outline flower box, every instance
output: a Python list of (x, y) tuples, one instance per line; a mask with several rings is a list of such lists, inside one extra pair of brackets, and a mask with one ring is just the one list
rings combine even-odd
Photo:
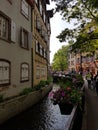
[(60, 109), (61, 114), (66, 115), (70, 115), (72, 111), (73, 107), (73, 105), (72, 104), (64, 103), (60, 103), (58, 104)]

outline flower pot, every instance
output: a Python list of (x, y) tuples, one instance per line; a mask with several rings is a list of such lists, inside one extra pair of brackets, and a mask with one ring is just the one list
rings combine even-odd
[(70, 115), (72, 111), (73, 107), (73, 105), (72, 104), (64, 103), (60, 103), (58, 104), (60, 109), (61, 114), (66, 115)]

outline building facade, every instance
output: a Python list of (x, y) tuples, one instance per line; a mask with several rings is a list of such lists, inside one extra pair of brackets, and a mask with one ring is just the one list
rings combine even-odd
[(47, 11), (46, 5), (49, 4), (49, 0), (21, 0), (17, 1), (13, 0), (1, 0), (0, 3), (0, 96), (2, 93), (4, 97), (16, 96), (17, 95), (25, 88), (33, 87), (38, 84), (41, 80), (47, 80), (48, 72), (48, 68), (50, 61), (50, 36), (51, 32), (50, 27), (50, 19), (53, 15), (51, 10)]
[(50, 36), (51, 32), (50, 27), (50, 18), (52, 17), (52, 13), (51, 9), (49, 12), (47, 9), (47, 4), (51, 4), (49, 2), (49, 0), (35, 0), (34, 10), (32, 11), (33, 17), (33, 23), (34, 23), (32, 27), (33, 27), (33, 52), (32, 50), (33, 54), (33, 69), (34, 67), (33, 72), (33, 86), (37, 85), (41, 80), (47, 80), (48, 72), (48, 67), (50, 62), (49, 58), (50, 60)]
[(95, 54), (96, 55), (90, 55), (89, 53), (85, 53), (79, 54), (81, 53), (74, 54), (76, 53), (69, 53), (69, 71), (75, 71), (79, 73), (82, 71), (82, 75), (83, 73), (85, 75), (87, 71), (89, 71), (93, 73), (94, 76), (97, 72), (98, 70), (98, 57), (97, 50)]
[(24, 0), (14, 1), (16, 0), (1, 0), (0, 3), (0, 94), (3, 94), (4, 96), (5, 97), (14, 96), (20, 93), (23, 89), (27, 87), (31, 87), (31, 39), (31, 7), (29, 3), (28, 3)]

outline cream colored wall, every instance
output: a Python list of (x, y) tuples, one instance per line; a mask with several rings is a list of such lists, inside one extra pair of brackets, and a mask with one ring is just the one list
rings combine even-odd
[[(23, 27), (29, 32), (31, 31), (31, 25), (30, 16), (28, 21), (20, 12), (20, 1), (13, 0), (12, 3), (13, 1), (12, 5), (6, 0), (0, 0), (0, 10), (9, 17), (16, 23), (16, 43), (9, 43), (5, 41), (0, 39), (0, 58), (8, 60), (11, 62), (11, 85), (2, 87), (0, 87), (0, 94), (3, 93), (5, 97), (16, 95), (24, 88), (27, 87), (31, 87), (31, 48), (29, 51), (20, 47), (20, 29), (21, 25)], [(23, 62), (27, 62), (29, 65), (29, 74), (30, 72), (29, 78), (30, 78), (28, 82), (20, 83), (20, 64)], [(31, 13), (29, 9), (30, 15), (31, 17)]]
[[(33, 27), (33, 44), (32, 42), (33, 46), (32, 44), (33, 48), (33, 61), (34, 59), (33, 64), (33, 68), (34, 66), (33, 73), (33, 86), (37, 85), (41, 80), (47, 80), (47, 69), (48, 64), (46, 59), (45, 59), (41, 56), (35, 53), (35, 43), (37, 39), (41, 44), (43, 47), (47, 48), (47, 45), (46, 44), (40, 35), (36, 30), (36, 15), (39, 16), (41, 23), (45, 30), (46, 28), (42, 20), (38, 10), (36, 7), (36, 4), (35, 7), (33, 11), (33, 24), (34, 22)], [(36, 68), (37, 64), (40, 68), (40, 70), (43, 66), (44, 67), (46, 68), (46, 74), (43, 78), (43, 75), (42, 77), (40, 72), (40, 77), (38, 78), (36, 78)]]

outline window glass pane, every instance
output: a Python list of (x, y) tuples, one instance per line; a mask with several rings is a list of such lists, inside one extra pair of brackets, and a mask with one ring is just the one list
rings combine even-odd
[(5, 18), (1, 16), (0, 17), (0, 37), (4, 39), (7, 39), (8, 41), (8, 20)]
[(36, 78), (40, 78), (40, 67), (38, 65), (36, 68)]
[(25, 63), (23, 63), (21, 67), (21, 73), (22, 71), (21, 75), (21, 79), (22, 81), (26, 81), (29, 80), (29, 65)]
[(4, 61), (0, 61), (0, 84), (4, 84), (9, 83), (10, 79), (9, 75), (10, 71), (10, 64), (8, 62)]
[(28, 33), (24, 31), (24, 47), (27, 48), (28, 48)]
[(21, 5), (21, 10), (23, 15), (27, 18), (29, 17), (29, 4), (25, 1), (27, 0), (22, 0)]
[(36, 52), (38, 52), (38, 41), (36, 39)]
[(28, 49), (29, 47), (28, 43), (29, 45), (28, 38), (28, 32), (24, 29), (22, 27), (21, 36), (21, 43), (22, 41), (21, 45), (22, 47)]

